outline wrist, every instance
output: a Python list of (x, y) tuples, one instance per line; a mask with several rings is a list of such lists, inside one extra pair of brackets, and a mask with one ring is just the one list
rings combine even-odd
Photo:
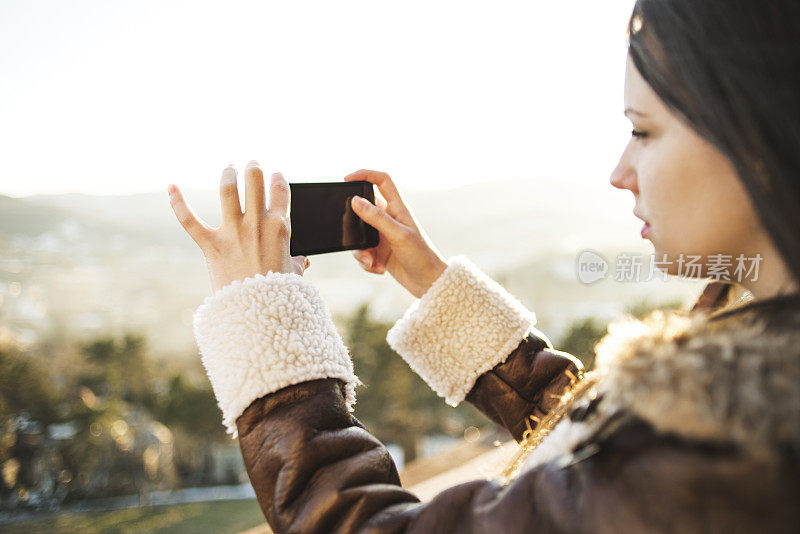
[(434, 265), (429, 269), (416, 291), (412, 291), (412, 294), (417, 298), (421, 298), (430, 288), (436, 280), (440, 278), (443, 272), (447, 269), (448, 265), (445, 261), (438, 257), (434, 261)]

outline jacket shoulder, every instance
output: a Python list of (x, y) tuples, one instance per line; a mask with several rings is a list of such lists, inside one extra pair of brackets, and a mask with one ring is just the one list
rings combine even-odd
[(792, 307), (777, 318), (762, 310), (743, 311), (718, 320), (705, 311), (691, 313), (656, 311), (640, 320), (627, 316), (610, 324), (607, 335), (596, 345), (596, 374), (604, 412), (627, 411), (650, 423), (658, 432), (675, 434), (684, 438), (722, 443), (734, 443), (753, 455), (771, 457), (776, 450), (788, 448), (800, 453), (800, 312)]

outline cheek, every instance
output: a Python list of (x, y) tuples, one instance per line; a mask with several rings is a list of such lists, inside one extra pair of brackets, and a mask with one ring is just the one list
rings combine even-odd
[(653, 243), (656, 253), (669, 255), (692, 254), (737, 253), (745, 248), (744, 240), (753, 235), (754, 215), (747, 196), (734, 170), (726, 159), (714, 149), (700, 140), (688, 142), (684, 139), (665, 139), (658, 151), (653, 149), (638, 178), (644, 213), (649, 214), (653, 228), (649, 237)]
[(694, 232), (704, 217), (704, 203), (698, 187), (698, 181), (692, 178), (694, 174), (691, 163), (684, 158), (676, 157), (675, 151), (668, 144), (663, 144), (659, 149), (650, 151), (647, 159), (642, 161), (639, 176), (639, 186), (643, 213), (647, 216), (652, 228), (650, 238), (656, 248), (667, 252), (672, 251), (682, 243), (686, 245), (686, 238)]

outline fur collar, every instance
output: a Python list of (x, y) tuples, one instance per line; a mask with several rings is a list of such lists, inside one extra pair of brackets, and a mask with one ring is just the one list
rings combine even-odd
[[(677, 435), (685, 439), (734, 445), (753, 457), (764, 460), (774, 460), (779, 450), (789, 450), (800, 456), (800, 297), (772, 306), (754, 302), (737, 310), (717, 314), (705, 309), (689, 312), (655, 311), (640, 321), (628, 315), (611, 323), (607, 333), (595, 347), (596, 359), (594, 370), (584, 374), (585, 387), (575, 388), (580, 394), (565, 396), (566, 413), (549, 432), (543, 429), (541, 442), (532, 448), (523, 444), (523, 449), (507, 467), (505, 473), (519, 474), (516, 466), (530, 467), (552, 460), (570, 462), (596, 449), (590, 445), (603, 432), (609, 432), (629, 414), (648, 421), (660, 433)], [(592, 415), (574, 417), (581, 412)]]
[(655, 311), (641, 321), (627, 316), (611, 324), (607, 334), (596, 346), (596, 371), (606, 413), (621, 407), (648, 421), (660, 432), (676, 434), (691, 439), (733, 443), (757, 456), (773, 456), (776, 450), (787, 446), (800, 453), (800, 306), (793, 300), (774, 305), (756, 304), (717, 314), (704, 310), (691, 313)]

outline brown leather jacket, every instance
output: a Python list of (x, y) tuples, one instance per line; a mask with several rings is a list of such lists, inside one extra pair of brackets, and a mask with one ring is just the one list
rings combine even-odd
[[(510, 479), (478, 479), (451, 487), (425, 503), (401, 485), (396, 468), (386, 448), (352, 415), (353, 389), (352, 367), (332, 326), (318, 319), (326, 314), (311, 286), (295, 278), (261, 277), (220, 291), (195, 318), (196, 335), (229, 431), (238, 436), (247, 471), (264, 515), (275, 533), (453, 533), (800, 532), (800, 306), (796, 300), (777, 306), (754, 305), (714, 316), (654, 313), (641, 322), (628, 318), (613, 323), (596, 349), (595, 370), (582, 374), (577, 358), (554, 349), (545, 336), (530, 326), (534, 318), (476, 269), (465, 262), (450, 268), (422, 300), (423, 311), (411, 310), (391, 344), (451, 404), (465, 398), (521, 442), (554, 414), (563, 413)], [(491, 368), (499, 348), (510, 347)], [(306, 336), (291, 337), (301, 328)]]
[[(656, 430), (647, 420), (623, 410), (604, 422), (572, 448), (565, 460), (544, 462), (525, 471), (505, 486), (499, 480), (476, 480), (450, 488), (424, 504), (400, 486), (397, 470), (385, 448), (345, 409), (343, 383), (337, 379), (320, 379), (287, 387), (253, 402), (237, 421), (243, 458), (262, 510), (275, 533), (402, 532), (406, 533), (623, 532), (800, 532), (800, 481), (797, 458), (788, 456), (778, 463), (750, 461), (734, 444), (695, 439)], [(551, 410), (570, 381), (565, 369), (577, 374), (580, 363), (568, 355), (551, 350), (543, 339), (530, 334), (503, 362), (481, 376), (466, 398), (520, 441), (530, 414), (542, 417)], [(570, 411), (568, 417), (575, 422), (591, 417), (603, 396)]]

